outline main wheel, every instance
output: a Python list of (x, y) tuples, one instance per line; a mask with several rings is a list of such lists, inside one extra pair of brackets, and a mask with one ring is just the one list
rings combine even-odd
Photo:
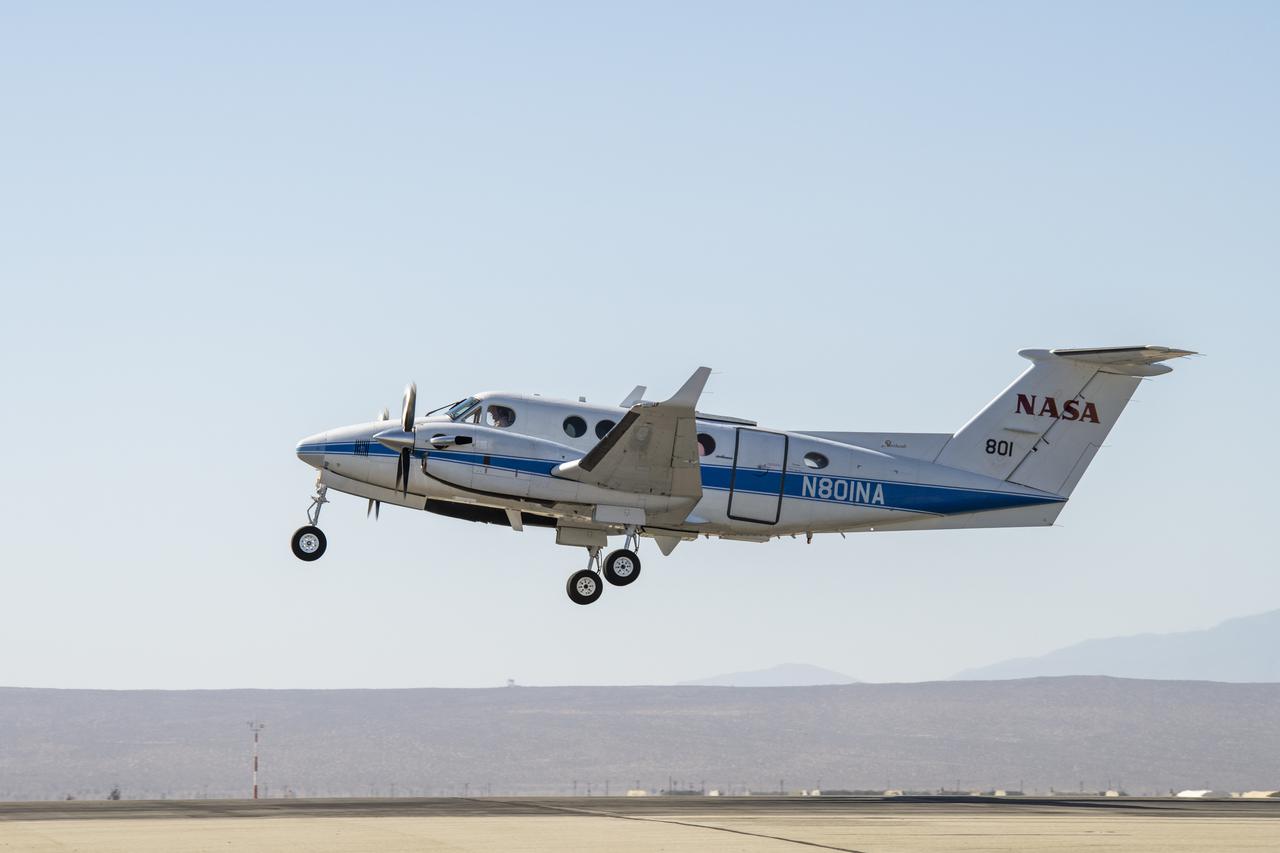
[(618, 586), (624, 586), (630, 584), (638, 578), (641, 568), (641, 564), (637, 554), (627, 549), (618, 549), (607, 555), (603, 567), (603, 575), (609, 583)]
[(311, 525), (306, 525), (294, 532), (291, 541), (292, 552), (298, 559), (309, 562), (319, 559), (325, 552), (327, 545), (326, 537), (318, 527)]
[(568, 580), (566, 589), (569, 597), (574, 603), (581, 605), (591, 604), (599, 598), (603, 589), (603, 584), (597, 574), (593, 570), (586, 569), (573, 573)]

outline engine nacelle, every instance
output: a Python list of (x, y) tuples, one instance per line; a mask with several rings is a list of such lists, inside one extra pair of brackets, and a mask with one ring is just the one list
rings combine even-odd
[(464, 424), (433, 424), (420, 426), (416, 434), (418, 446), (426, 451), (422, 465), (423, 473), (445, 484), (476, 495), (551, 503), (609, 507), (623, 511), (627, 508), (636, 508), (652, 514), (681, 509), (687, 513), (692, 503), (689, 499), (615, 491), (557, 476), (552, 473), (560, 464), (583, 457), (580, 451), (556, 442), (482, 425)]
[(422, 465), (423, 473), (451, 485), (473, 491), (520, 498), (534, 497), (549, 500), (568, 500), (568, 490), (558, 488), (535, 490), (554, 494), (531, 494), (535, 484), (544, 485), (552, 468), (564, 461), (579, 458), (582, 454), (577, 450), (558, 443), (487, 426), (468, 424), (427, 424), (416, 430), (417, 446), (426, 451)]

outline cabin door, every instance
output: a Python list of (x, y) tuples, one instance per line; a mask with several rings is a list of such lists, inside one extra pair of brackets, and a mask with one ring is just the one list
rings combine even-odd
[(776, 524), (779, 518), (784, 483), (788, 439), (786, 435), (741, 427), (737, 432), (734, 463), (731, 478), (728, 514), (730, 519), (766, 524)]

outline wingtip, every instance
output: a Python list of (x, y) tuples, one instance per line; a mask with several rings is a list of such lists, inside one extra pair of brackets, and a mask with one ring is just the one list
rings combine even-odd
[(698, 368), (674, 395), (666, 401), (663, 405), (679, 405), (691, 408), (695, 407), (712, 372), (710, 367), (703, 366)]

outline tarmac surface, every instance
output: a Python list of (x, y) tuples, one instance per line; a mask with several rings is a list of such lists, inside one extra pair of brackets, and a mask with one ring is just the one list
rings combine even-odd
[(1280, 800), (927, 797), (869, 798), (839, 797), (666, 797), (632, 798), (555, 798), (341, 799), (154, 801), (96, 801), (0, 803), (0, 851), (157, 851), (253, 850), (271, 852), (302, 849), (351, 853), (418, 851), (558, 851), (564, 850), (781, 851), (805, 848), (864, 853), (931, 853), (935, 851), (1059, 851), (1083, 849), (1138, 851), (1274, 851), (1280, 848)]

